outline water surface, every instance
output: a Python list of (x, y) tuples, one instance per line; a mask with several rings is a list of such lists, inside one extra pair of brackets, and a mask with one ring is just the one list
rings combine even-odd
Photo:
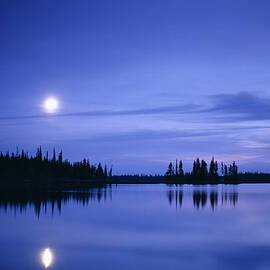
[(98, 189), (94, 189), (89, 192), (42, 193), (29, 196), (29, 194), (22, 195), (2, 194), (0, 198), (0, 249), (1, 269), (43, 269), (40, 254), (48, 247), (53, 254), (55, 260), (47, 269), (93, 269), (97, 270), (114, 269), (161, 269), (270, 269), (270, 185), (266, 184), (262, 185), (245, 185), (231, 186), (227, 185), (196, 187), (192, 186), (140, 185), (121, 185)]

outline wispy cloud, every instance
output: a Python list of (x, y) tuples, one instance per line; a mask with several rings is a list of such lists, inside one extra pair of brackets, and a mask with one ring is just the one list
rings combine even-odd
[(204, 113), (212, 113), (212, 117), (223, 117), (223, 120), (227, 122), (249, 121), (264, 120), (270, 120), (270, 98), (262, 98), (254, 95), (247, 92), (240, 92), (235, 94), (223, 94), (211, 96), (211, 98), (214, 102), (213, 106), (208, 109), (203, 110)]
[(101, 135), (93, 137), (88, 139), (84, 139), (84, 140), (93, 142), (98, 141), (96, 142), (100, 142), (127, 141), (143, 141), (152, 140), (150, 141), (157, 140), (165, 140), (181, 138), (192, 138), (208, 136), (220, 134), (225, 134), (221, 131), (217, 131), (215, 132), (207, 130), (201, 131), (167, 131), (139, 130), (141, 131), (127, 132), (118, 133), (107, 135)]
[(144, 115), (167, 114), (182, 114), (195, 113), (200, 111), (201, 109), (199, 106), (190, 104), (190, 105), (169, 106), (150, 108), (146, 108), (130, 110), (99, 110), (93, 111), (79, 112), (56, 114), (46, 114), (34, 115), (18, 116), (14, 116), (0, 117), (0, 120), (8, 120), (39, 119), (46, 118), (69, 117), (99, 117), (113, 116)]
[[(240, 127), (230, 126), (232, 127), (203, 128), (199, 130), (176, 130), (178, 131), (170, 130), (141, 130), (125, 132), (121, 132), (103, 133), (87, 138), (83, 139), (74, 139), (77, 141), (105, 142), (115, 142), (119, 141), (122, 142), (126, 141), (130, 142), (139, 141), (155, 141), (180, 139), (193, 139), (197, 141), (200, 138), (205, 137), (207, 138), (211, 136), (220, 136), (223, 138), (226, 136), (243, 132), (256, 129), (270, 129), (270, 126), (258, 126)], [(254, 139), (249, 147), (250, 148), (260, 148), (264, 145), (265, 146), (267, 145), (260, 142), (255, 143)], [(242, 147), (248, 145), (249, 140), (245, 140), (245, 144), (241, 144)]]

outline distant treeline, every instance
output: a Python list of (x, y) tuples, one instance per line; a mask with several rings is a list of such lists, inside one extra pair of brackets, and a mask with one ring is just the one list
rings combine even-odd
[(238, 168), (235, 162), (229, 165), (222, 162), (219, 164), (213, 157), (209, 165), (209, 170), (208, 165), (206, 161), (198, 158), (193, 162), (193, 168), (191, 172), (185, 173), (183, 169), (183, 164), (181, 160), (178, 162), (176, 159), (175, 165), (170, 161), (167, 171), (165, 175), (167, 182), (182, 183), (203, 184), (216, 183), (220, 183), (221, 181), (225, 183), (238, 183), (239, 179), (238, 174)]
[(41, 146), (39, 147), (35, 156), (29, 156), (29, 154), (23, 150), (19, 154), (19, 150), (15, 153), (0, 153), (0, 178), (4, 180), (9, 179), (19, 180), (24, 179), (32, 179), (36, 180), (41, 179), (65, 179), (104, 180), (112, 178), (112, 168), (108, 169), (106, 165), (103, 167), (100, 162), (97, 165), (91, 164), (89, 160), (84, 159), (80, 162), (76, 162), (72, 163), (66, 160), (63, 160), (63, 155), (62, 150), (57, 156), (54, 148), (52, 158), (50, 159), (47, 151), (45, 155), (43, 155)]
[[(264, 173), (252, 173), (248, 172), (242, 173), (238, 173), (238, 168), (235, 162), (228, 165), (223, 162), (218, 163), (213, 157), (208, 166), (207, 161), (197, 158), (193, 163), (193, 168), (191, 172), (184, 172), (183, 166), (183, 162), (176, 160), (175, 163), (170, 162), (164, 178), (164, 175), (112, 175), (112, 166), (108, 169), (107, 165), (102, 166), (101, 163), (93, 164), (86, 158), (79, 162), (71, 162), (64, 160), (62, 151), (57, 154), (54, 148), (52, 157), (50, 158), (47, 150), (44, 154), (40, 146), (33, 157), (23, 150), (20, 153), (17, 148), (16, 153), (0, 153), (0, 179), (3, 184), (8, 185), (10, 183), (33, 185), (41, 185), (46, 189), (56, 188), (59, 190), (77, 189), (76, 190), (84, 189), (86, 186), (99, 183), (108, 184), (127, 184), (146, 183), (189, 184), (216, 184), (223, 183), (227, 184), (250, 183), (270, 183), (270, 174)], [(5, 180), (13, 180), (11, 181), (3, 181)]]

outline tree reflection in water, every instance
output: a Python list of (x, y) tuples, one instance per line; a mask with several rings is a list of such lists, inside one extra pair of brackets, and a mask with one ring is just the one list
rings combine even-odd
[[(72, 200), (83, 206), (87, 206), (91, 203), (96, 202), (100, 203), (104, 202), (108, 199), (112, 200), (113, 189), (117, 186), (107, 185), (102, 186), (73, 191), (41, 190), (34, 189), (4, 190), (0, 191), (0, 210), (4, 210), (5, 213), (11, 210), (16, 214), (23, 214), (30, 209), (34, 209), (34, 213), (38, 218), (41, 214), (45, 215), (49, 214), (54, 215), (56, 211), (60, 216), (61, 214), (62, 207)], [(222, 186), (222, 188), (209, 186), (194, 186), (191, 192), (189, 186), (171, 186), (170, 184), (167, 194), (167, 198), (170, 205), (176, 208), (181, 208), (184, 200), (189, 204), (193, 204), (193, 207), (198, 210), (205, 208), (208, 206), (214, 211), (217, 207), (235, 207), (238, 201), (238, 194), (236, 186)]]
[(4, 190), (0, 191), (0, 209), (6, 212), (10, 210), (14, 211), (15, 216), (17, 213), (21, 214), (25, 213), (29, 208), (33, 208), (36, 216), (38, 217), (42, 214), (46, 214), (51, 213), (51, 215), (54, 215), (56, 210), (61, 216), (61, 211), (62, 207), (70, 201), (74, 201), (85, 206), (94, 201), (96, 201), (99, 203), (108, 199), (112, 200), (112, 185), (108, 185), (106, 186), (96, 187), (85, 190), (73, 191), (58, 191), (36, 190), (31, 189), (9, 190)]
[[(224, 189), (217, 189), (202, 187), (201, 188), (195, 187), (191, 193), (194, 208), (198, 210), (205, 208), (208, 204), (213, 210), (219, 207), (235, 207), (238, 201), (238, 193), (235, 186)], [(181, 207), (183, 203), (184, 192), (187, 193), (187, 198), (190, 194), (189, 190), (184, 191), (183, 187), (178, 188), (177, 186), (173, 189), (170, 185), (170, 189), (167, 192), (168, 201), (171, 206), (175, 205), (176, 208)]]

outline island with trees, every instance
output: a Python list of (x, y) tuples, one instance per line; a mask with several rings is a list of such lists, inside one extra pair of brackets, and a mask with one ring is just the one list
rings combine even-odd
[(208, 165), (205, 160), (197, 158), (193, 163), (192, 172), (184, 172), (182, 159), (181, 161), (176, 160), (174, 164), (171, 162), (169, 163), (168, 168), (165, 174), (165, 178), (167, 183), (172, 184), (193, 184), (197, 185), (212, 184), (229, 184), (252, 183), (270, 183), (270, 174), (265, 173), (261, 173), (239, 172), (238, 167), (235, 161), (232, 162), (232, 164), (225, 164), (222, 160), (219, 164), (213, 156), (208, 167)]
[(183, 167), (183, 163), (180, 159), (179, 163), (176, 159), (175, 167), (171, 161), (169, 164), (168, 169), (165, 175), (167, 182), (186, 183), (188, 182), (194, 184), (206, 184), (229, 183), (238, 183), (238, 167), (235, 162), (228, 165), (223, 162), (220, 163), (220, 168), (217, 161), (212, 156), (209, 166), (208, 170), (208, 165), (206, 161), (198, 158), (193, 162), (193, 167), (192, 172), (184, 173)]

